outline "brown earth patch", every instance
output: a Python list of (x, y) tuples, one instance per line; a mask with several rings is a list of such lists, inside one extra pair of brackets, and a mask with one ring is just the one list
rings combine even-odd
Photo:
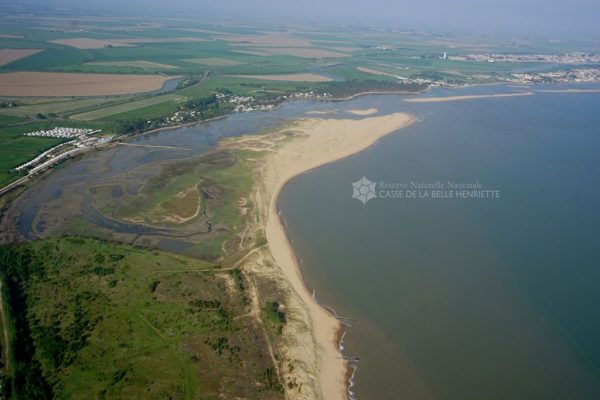
[(268, 34), (266, 35), (223, 35), (215, 37), (221, 40), (242, 44), (268, 46), (289, 46), (308, 47), (312, 46), (311, 42), (307, 39), (284, 34)]
[(98, 74), (62, 73), (34, 72), (13, 72), (11, 73), (0, 74), (0, 96), (28, 96), (51, 97), (82, 96), (96, 96), (117, 95), (148, 92), (160, 89), (166, 81), (174, 77), (157, 75), (132, 75)]
[(10, 63), (19, 59), (27, 57), (39, 52), (43, 50), (39, 49), (0, 49), (0, 66)]
[(120, 43), (116, 41), (110, 40), (103, 40), (87, 38), (73, 38), (69, 39), (60, 39), (49, 41), (52, 43), (68, 46), (80, 49), (96, 49), (108, 47), (133, 47), (135, 46), (125, 43)]
[(177, 38), (135, 38), (113, 39), (103, 39), (81, 38), (61, 39), (49, 41), (53, 43), (74, 47), (80, 49), (95, 49), (107, 47), (133, 47), (137, 44), (146, 43), (161, 43), (184, 42), (201, 42), (206, 41), (206, 39), (191, 37), (179, 37)]

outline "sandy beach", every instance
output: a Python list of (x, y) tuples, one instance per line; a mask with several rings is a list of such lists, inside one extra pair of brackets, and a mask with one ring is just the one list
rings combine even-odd
[(358, 109), (348, 110), (348, 112), (354, 115), (363, 116), (365, 116), (375, 114), (379, 111), (378, 110), (377, 108), (370, 108), (368, 109)]
[(290, 129), (294, 135), (292, 139), (285, 141), (266, 157), (259, 183), (260, 188), (256, 197), (257, 206), (267, 212), (265, 232), (270, 253), (291, 287), (293, 295), (306, 310), (309, 319), (308, 326), (312, 333), (312, 343), (302, 343), (302, 348), (290, 349), (296, 358), (304, 357), (307, 363), (314, 364), (312, 368), (316, 397), (327, 400), (344, 399), (348, 397), (347, 377), (348, 367), (339, 350), (339, 339), (342, 325), (332, 314), (319, 304), (305, 285), (298, 263), (280, 220), (276, 205), (278, 197), (282, 189), (289, 180), (296, 176), (323, 165), (352, 155), (370, 146), (382, 137), (417, 121), (413, 116), (403, 113), (396, 113), (390, 115), (364, 118), (359, 120), (345, 119), (332, 120), (312, 119), (302, 120)]
[(405, 102), (418, 103), (446, 102), (451, 101), (457, 101), (479, 99), (489, 98), (508, 97), (513, 97), (533, 95), (533, 92), (519, 92), (515, 93), (501, 93), (497, 94), (475, 95), (447, 96), (449, 97), (422, 97), (418, 98), (404, 99)]

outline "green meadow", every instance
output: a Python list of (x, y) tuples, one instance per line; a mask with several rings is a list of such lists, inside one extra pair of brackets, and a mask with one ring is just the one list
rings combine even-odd
[(8, 360), (4, 360), (9, 370), (3, 386), (8, 398), (29, 399), (149, 398), (196, 399), (231, 398), (283, 399), (283, 389), (268, 353), (267, 339), (252, 319), (243, 317), (250, 312), (243, 274), (238, 270), (228, 270), (194, 259), (84, 238), (69, 237), (0, 248), (0, 273), (5, 284), (2, 291), (5, 310), (12, 318), (8, 328), (11, 342)]

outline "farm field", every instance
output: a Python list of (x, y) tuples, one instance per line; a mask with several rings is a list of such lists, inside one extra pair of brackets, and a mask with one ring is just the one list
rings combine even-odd
[(280, 54), (293, 56), (307, 58), (341, 58), (348, 57), (351, 55), (337, 51), (333, 51), (324, 49), (308, 47), (307, 48), (301, 47), (257, 47), (246, 51), (256, 51), (260, 54), (272, 55), (273, 54)]
[(0, 49), (0, 66), (10, 63), (19, 59), (27, 57), (41, 51), (41, 49)]
[(100, 97), (96, 98), (85, 98), (81, 99), (63, 98), (58, 99), (46, 98), (35, 98), (19, 99), (18, 106), (0, 108), (0, 115), (25, 116), (34, 116), (41, 113), (45, 115), (50, 114), (68, 114), (80, 110), (84, 110), (90, 108), (97, 108), (107, 104), (111, 104), (117, 102), (127, 101), (128, 97)]
[(181, 60), (191, 63), (220, 67), (234, 66), (244, 64), (243, 62), (229, 59), (212, 57), (214, 58), (203, 58), (185, 59)]
[(166, 43), (189, 42), (202, 42), (206, 39), (191, 37), (161, 38), (142, 37), (144, 38), (135, 37), (122, 39), (111, 39), (105, 40), (90, 38), (79, 38), (59, 39), (51, 41), (52, 43), (74, 47), (78, 49), (97, 49), (109, 47), (133, 47), (137, 44), (152, 43)]
[(285, 34), (281, 34), (265, 33), (267, 34), (255, 35), (224, 35), (214, 37), (217, 39), (239, 44), (248, 45), (275, 46), (311, 47), (312, 45), (309, 39), (304, 38), (297, 36)]
[(370, 68), (362, 67), (357, 67), (356, 69), (361, 72), (364, 72), (369, 74), (378, 75), (389, 76), (393, 76), (392, 74), (378, 70)]
[(0, 74), (0, 96), (44, 96), (48, 97), (81, 96), (102, 96), (149, 92), (161, 89), (164, 83), (171, 78), (166, 76), (152, 75), (130, 75), (87, 74), (46, 73), (40, 72), (12, 72), (10, 73)]
[(72, 38), (70, 39), (60, 39), (49, 41), (51, 43), (73, 47), (79, 49), (98, 49), (108, 47), (133, 47), (133, 45), (127, 43), (119, 42), (111, 40), (104, 40), (88, 38)]
[(83, 65), (101, 66), (128, 67), (146, 69), (174, 69), (179, 68), (176, 66), (158, 63), (157, 62), (145, 61), (118, 61), (90, 62)]
[(172, 94), (157, 96), (141, 100), (136, 100), (113, 106), (101, 108), (97, 110), (89, 111), (84, 113), (72, 115), (71, 119), (78, 121), (87, 121), (105, 118), (109, 116), (143, 108), (167, 102), (178, 102), (185, 101), (187, 98), (183, 96)]
[(232, 75), (232, 77), (239, 78), (257, 80), (284, 81), (295, 82), (329, 82), (334, 80), (328, 77), (315, 74), (307, 74), (292, 74), (270, 75)]

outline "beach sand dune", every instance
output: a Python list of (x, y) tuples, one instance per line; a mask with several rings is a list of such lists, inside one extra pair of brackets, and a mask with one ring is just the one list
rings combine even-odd
[[(296, 125), (286, 130), (292, 132), (292, 139), (284, 141), (266, 156), (266, 160), (261, 170), (254, 196), (254, 200), (258, 210), (263, 210), (259, 219), (266, 223), (265, 233), (272, 258), (280, 269), (292, 290), (293, 303), (300, 303), (310, 320), (305, 322), (312, 332), (312, 341), (298, 343), (296, 347), (288, 349), (291, 358), (303, 360), (307, 364), (315, 364), (309, 369), (314, 372), (312, 376), (317, 398), (329, 400), (346, 399), (348, 395), (347, 388), (347, 362), (342, 358), (338, 347), (341, 329), (341, 324), (334, 316), (317, 302), (305, 284), (298, 263), (281, 222), (276, 205), (278, 197), (282, 189), (289, 180), (296, 176), (329, 163), (352, 155), (370, 146), (382, 137), (409, 125), (417, 120), (412, 116), (403, 112), (388, 115), (358, 119), (310, 119), (300, 120)], [(290, 398), (305, 398), (306, 395), (294, 395)]]

